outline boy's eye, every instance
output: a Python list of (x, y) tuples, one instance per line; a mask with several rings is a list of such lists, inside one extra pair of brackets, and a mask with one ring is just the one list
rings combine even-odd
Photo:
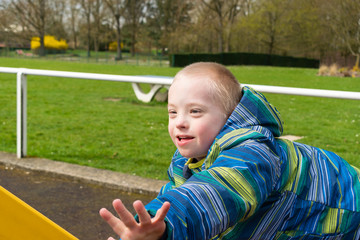
[(174, 116), (178, 113), (174, 110), (168, 110), (168, 114), (171, 118), (171, 116)]
[(200, 109), (191, 109), (191, 111), (189, 111), (193, 114), (198, 114), (202, 112)]

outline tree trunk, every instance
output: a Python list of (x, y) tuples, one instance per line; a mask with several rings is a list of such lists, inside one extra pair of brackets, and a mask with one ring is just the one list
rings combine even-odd
[(39, 27), (41, 28), (39, 30), (40, 34), (40, 50), (39, 55), (41, 56), (45, 56), (46, 52), (45, 51), (44, 36), (45, 38), (45, 17), (46, 15), (45, 10), (45, 6), (46, 2), (43, 0), (40, 1), (40, 7), (39, 5), (40, 10), (39, 11), (40, 23)]
[(218, 38), (218, 52), (221, 53), (223, 52), (223, 45), (224, 47), (223, 40), (223, 25), (221, 17), (221, 15), (218, 17), (220, 18), (219, 21)]
[(45, 56), (45, 49), (44, 40), (44, 36), (43, 32), (40, 36), (40, 43), (39, 56)]
[(357, 55), (356, 53), (356, 60), (354, 68), (357, 72), (358, 71), (360, 70), (359, 68), (360, 54), (359, 52)]
[(135, 24), (133, 24), (131, 38), (131, 55), (134, 56), (135, 56), (135, 47), (136, 41), (135, 43), (136, 39), (136, 28)]
[(121, 42), (121, 37), (120, 20), (120, 16), (117, 16), (116, 19), (116, 27), (117, 33), (116, 31), (117, 35), (116, 33), (117, 41), (117, 56), (116, 56), (115, 60), (122, 60)]
[(74, 49), (77, 49), (77, 37), (75, 33), (73, 36), (74, 45)]
[(90, 50), (91, 36), (91, 32), (90, 25), (88, 25), (87, 40), (87, 57), (89, 58), (91, 55)]

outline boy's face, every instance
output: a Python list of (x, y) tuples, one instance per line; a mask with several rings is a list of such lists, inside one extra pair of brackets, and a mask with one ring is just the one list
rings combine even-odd
[(183, 74), (173, 83), (169, 90), (168, 101), (168, 105), (169, 121), (168, 128), (170, 136), (175, 145), (183, 156), (189, 158), (195, 158), (200, 160), (206, 156), (209, 149), (214, 140), (224, 125), (227, 119), (225, 112), (214, 100), (210, 95), (209, 87), (205, 78), (199, 75), (195, 77), (195, 75)]

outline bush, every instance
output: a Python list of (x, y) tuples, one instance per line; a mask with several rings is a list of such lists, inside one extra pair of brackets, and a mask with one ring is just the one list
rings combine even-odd
[[(114, 41), (110, 43), (109, 46), (109, 51), (117, 51), (117, 47), (118, 45), (116, 41)], [(121, 49), (123, 49), (123, 43), (119, 44), (121, 45)]]
[(329, 69), (329, 72), (330, 76), (336, 76), (338, 73), (338, 67), (336, 63), (335, 63), (331, 65)]
[(319, 69), (318, 74), (319, 75), (323, 76), (324, 75), (328, 75), (329, 71), (329, 70), (328, 66), (324, 65), (321, 65)]
[[(56, 37), (49, 35), (45, 35), (44, 38), (44, 44), (45, 50), (49, 53), (54, 53), (63, 52), (68, 49), (68, 45), (66, 41), (67, 40), (62, 39), (58, 40), (54, 38)], [(31, 49), (36, 52), (38, 52), (40, 48), (40, 37), (33, 37), (31, 40)]]
[(328, 76), (347, 77), (360, 77), (360, 73), (358, 70), (357, 72), (355, 66), (354, 68), (349, 70), (349, 69), (345, 67), (339, 68), (337, 64), (335, 63), (330, 66), (330, 67), (325, 65), (321, 65), (318, 72), (318, 75), (323, 76)]

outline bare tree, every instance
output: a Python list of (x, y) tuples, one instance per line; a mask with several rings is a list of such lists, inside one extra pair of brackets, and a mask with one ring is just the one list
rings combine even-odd
[(150, 35), (152, 36), (155, 41), (156, 45), (161, 48), (163, 55), (165, 52), (165, 50), (168, 46), (170, 35), (169, 30), (173, 24), (172, 17), (172, 12), (173, 6), (172, 8), (173, 3), (178, 0), (173, 1), (169, 0), (155, 0), (151, 1), (150, 10), (147, 17), (147, 21), (150, 29), (151, 29)]
[(318, 8), (322, 10), (322, 18), (324, 25), (334, 33), (334, 37), (337, 41), (335, 46), (346, 48), (352, 55), (356, 56), (356, 60), (355, 67), (359, 70), (360, 48), (360, 1), (344, 0), (334, 0), (330, 1), (319, 1), (320, 4)]
[(218, 52), (224, 52), (224, 41), (225, 35), (224, 33), (226, 29), (228, 29), (227, 33), (226, 42), (226, 51), (229, 51), (230, 47), (230, 43), (231, 33), (232, 27), (235, 22), (237, 16), (240, 12), (241, 8), (241, 0), (202, 0), (203, 5), (213, 13), (215, 14), (216, 18), (215, 18), (217, 23), (215, 29), (217, 33), (218, 45)]
[(125, 0), (105, 0), (105, 2), (110, 10), (115, 21), (116, 29), (117, 49), (117, 53), (116, 60), (121, 60), (122, 58), (122, 52), (121, 48), (122, 38), (121, 26), (122, 28), (121, 21), (120, 21), (123, 16), (125, 9)]
[(9, 12), (8, 7), (9, 7), (7, 2), (4, 2), (0, 3), (0, 43), (4, 43), (6, 48), (7, 49), (8, 49), (10, 41), (11, 35), (11, 24), (13, 21), (13, 15)]
[(223, 52), (224, 42), (223, 34), (224, 28), (224, 17), (225, 19), (224, 9), (225, 1), (223, 0), (210, 0), (209, 2), (206, 0), (202, 0), (202, 2), (208, 9), (214, 13), (215, 13), (217, 20), (217, 24), (215, 28), (217, 33), (218, 45), (218, 52)]
[(140, 24), (143, 19), (145, 15), (144, 9), (146, 6), (146, 0), (136, 0), (138, 1), (131, 0), (127, 0), (126, 5), (125, 17), (130, 27), (131, 45), (131, 53), (133, 57), (135, 53), (135, 47), (137, 40), (137, 35), (139, 31)]
[(90, 57), (91, 55), (90, 51), (91, 39), (91, 18), (92, 8), (92, 4), (94, 0), (81, 0), (82, 11), (84, 16), (86, 20), (87, 32), (86, 37), (87, 35), (87, 57)]
[[(48, 7), (49, 7), (47, 11), (50, 16), (47, 19), (46, 32), (59, 38), (66, 39), (67, 39), (68, 35), (67, 31), (65, 30), (64, 23), (66, 11), (65, 11), (67, 3), (67, 1), (65, 0), (58, 0), (56, 1), (49, 1), (48, 3)], [(50, 11), (51, 8), (51, 13)]]
[(320, 32), (320, 19), (315, 1), (301, 0), (293, 1), (288, 5), (286, 16), (287, 15), (285, 22), (284, 39), (281, 43), (283, 54), (289, 54), (295, 56), (309, 57), (314, 58), (318, 56), (319, 50), (325, 47), (324, 39), (332, 37), (328, 35), (328, 31), (324, 31)]
[(290, 0), (262, 0), (258, 3), (258, 7), (255, 11), (253, 16), (253, 31), (259, 39), (262, 44), (266, 47), (268, 54), (273, 54), (275, 49), (282, 45), (281, 44), (287, 31), (289, 12), (289, 4)]
[(14, 14), (23, 25), (33, 29), (39, 36), (40, 40), (40, 44), (39, 55), (44, 57), (45, 53), (44, 39), (46, 23), (47, 11), (47, 0), (13, 0), (12, 5), (14, 10)]
[(183, 41), (187, 43), (192, 40), (191, 39), (191, 35), (187, 37), (185, 36), (189, 34), (189, 26), (192, 26), (190, 14), (194, 7), (194, 4), (190, 1), (182, 0), (184, 1), (178, 1), (174, 8), (173, 17), (173, 22), (174, 22), (171, 33), (170, 42), (170, 46), (173, 52), (179, 52), (180, 50), (181, 43), (179, 43)]
[(95, 0), (94, 5), (92, 10), (92, 14), (94, 21), (93, 35), (94, 43), (94, 48), (95, 52), (98, 52), (99, 48), (101, 27), (102, 23), (103, 15), (103, 5), (101, 0)]
[(70, 26), (70, 30), (73, 43), (73, 48), (75, 49), (77, 48), (78, 40), (78, 33), (79, 29), (78, 28), (78, 24), (80, 8), (79, 1), (77, 0), (69, 0), (68, 7), (69, 5), (69, 14), (68, 23)]
[(185, 26), (189, 29), (190, 24), (190, 20), (189, 13), (192, 9), (192, 5), (191, 1), (187, 0), (153, 0), (155, 1), (150, 1), (151, 3), (149, 10), (147, 14), (147, 27), (152, 30), (148, 33), (152, 36), (158, 47), (162, 48), (162, 53), (164, 54), (167, 48), (171, 52), (175, 50), (177, 44), (173, 44), (177, 39), (179, 33), (180, 35), (183, 29), (179, 29)]

